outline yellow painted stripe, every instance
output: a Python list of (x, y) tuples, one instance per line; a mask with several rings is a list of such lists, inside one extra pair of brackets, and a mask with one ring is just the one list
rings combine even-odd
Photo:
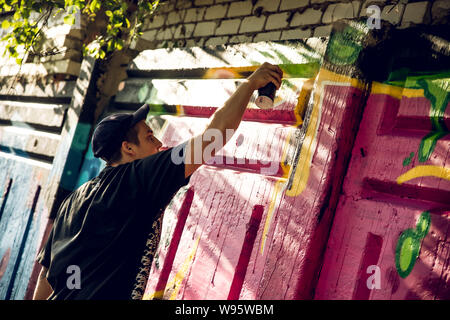
[(371, 90), (371, 94), (385, 94), (397, 99), (401, 99), (402, 95), (403, 87), (394, 86), (377, 82), (373, 82), (372, 85)]
[(171, 300), (175, 300), (177, 296), (183, 281), (194, 257), (196, 253), (200, 238), (200, 235), (196, 241), (190, 253), (186, 258), (179, 270), (174, 277), (166, 286), (164, 290), (155, 291), (154, 293), (144, 294), (143, 300), (150, 300), (155, 298), (159, 299), (163, 298), (164, 292), (170, 288), (174, 288), (169, 299)]
[(397, 99), (401, 99), (403, 97), (411, 98), (418, 97), (424, 97), (424, 93), (423, 89), (417, 89), (407, 88), (376, 82), (372, 82), (371, 94), (385, 94)]
[(428, 165), (421, 165), (423, 166), (418, 166), (411, 169), (397, 178), (397, 184), (401, 184), (407, 181), (420, 177), (431, 176), (444, 179), (446, 180), (450, 180), (450, 168)]

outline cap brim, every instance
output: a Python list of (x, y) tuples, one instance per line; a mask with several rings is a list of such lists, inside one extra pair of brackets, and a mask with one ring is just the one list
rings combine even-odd
[(132, 114), (133, 116), (130, 127), (134, 126), (137, 123), (141, 121), (146, 119), (149, 112), (149, 105), (147, 104), (145, 104)]

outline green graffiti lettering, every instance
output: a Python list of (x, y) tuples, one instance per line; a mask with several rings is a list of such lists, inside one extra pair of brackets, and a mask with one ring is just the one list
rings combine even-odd
[(337, 65), (346, 65), (354, 63), (358, 57), (363, 45), (359, 44), (362, 34), (364, 33), (359, 30), (348, 26), (341, 32), (337, 32), (332, 34), (331, 38), (327, 48), (326, 55), (329, 61)]
[(449, 133), (449, 132), (444, 122), (444, 114), (450, 100), (450, 83), (449, 79), (419, 79), (417, 82), (420, 87), (423, 88), (425, 97), (430, 101), (431, 105), (430, 112), (429, 114), (432, 126), (432, 131), (424, 137), (421, 141), (418, 152), (418, 158), (419, 162), (425, 162), (428, 160), (435, 148), (437, 141)]
[(411, 162), (415, 154), (414, 152), (411, 152), (408, 158), (407, 156), (403, 161), (403, 165), (404, 167), (409, 165)]
[(396, 248), (395, 263), (396, 261), (396, 268), (399, 274), (402, 278), (406, 278), (411, 272), (419, 255), (421, 244), (422, 239), (426, 236), (428, 232), (430, 227), (431, 221), (430, 213), (426, 211), (421, 214), (416, 225), (416, 229), (407, 229), (403, 231), (398, 240)]

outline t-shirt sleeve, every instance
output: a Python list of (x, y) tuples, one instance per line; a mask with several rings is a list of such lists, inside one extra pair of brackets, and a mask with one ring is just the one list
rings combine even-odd
[(148, 197), (148, 200), (151, 200), (163, 206), (167, 204), (176, 192), (183, 186), (189, 183), (190, 177), (185, 178), (184, 152), (187, 141), (179, 145), (143, 159), (136, 161), (135, 167)]
[(47, 241), (45, 245), (39, 253), (36, 259), (36, 261), (46, 268), (48, 269), (50, 265), (51, 259), (51, 250), (53, 234), (53, 229), (52, 229), (48, 237)]

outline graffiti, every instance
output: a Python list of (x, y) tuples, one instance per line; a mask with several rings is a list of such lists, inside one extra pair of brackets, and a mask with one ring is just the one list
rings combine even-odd
[(165, 289), (161, 290), (151, 293), (145, 293), (143, 299), (143, 300), (162, 299), (165, 294), (170, 294), (169, 300), (175, 300), (181, 287), (181, 283), (182, 283), (193, 260), (197, 250), (200, 239), (200, 237), (198, 237), (194, 244), (193, 248), (180, 267), (178, 271), (170, 282), (166, 285)]
[(446, 180), (450, 180), (450, 168), (441, 167), (437, 166), (429, 165), (420, 165), (422, 166), (417, 166), (411, 169), (397, 178), (397, 184), (401, 184), (407, 181), (420, 177), (431, 176), (444, 179)]
[(428, 79), (422, 78), (416, 82), (423, 88), (425, 97), (430, 100), (431, 104), (430, 116), (432, 127), (432, 131), (423, 138), (420, 144), (418, 155), (419, 162), (424, 162), (428, 160), (434, 149), (437, 141), (444, 136), (449, 133), (449, 132), (444, 122), (444, 114), (450, 100), (450, 79)]
[(410, 157), (406, 157), (403, 162), (403, 166), (405, 167), (409, 165), (410, 165), (411, 162), (414, 157), (415, 153), (413, 152), (411, 152), (409, 156)]
[(336, 65), (346, 65), (353, 64), (356, 60), (358, 58), (359, 54), (362, 49), (361, 40), (364, 35), (367, 34), (367, 27), (362, 24), (356, 24), (353, 26), (346, 26), (342, 32), (337, 32), (332, 34), (327, 49), (326, 56), (328, 60), (332, 63)]
[(397, 270), (399, 274), (402, 278), (406, 278), (411, 272), (415, 264), (416, 259), (418, 258), (422, 239), (426, 236), (428, 232), (430, 227), (431, 221), (430, 213), (428, 211), (424, 211), (420, 216), (418, 221), (416, 225), (416, 229), (406, 229), (400, 236), (397, 243), (396, 249), (395, 262)]

